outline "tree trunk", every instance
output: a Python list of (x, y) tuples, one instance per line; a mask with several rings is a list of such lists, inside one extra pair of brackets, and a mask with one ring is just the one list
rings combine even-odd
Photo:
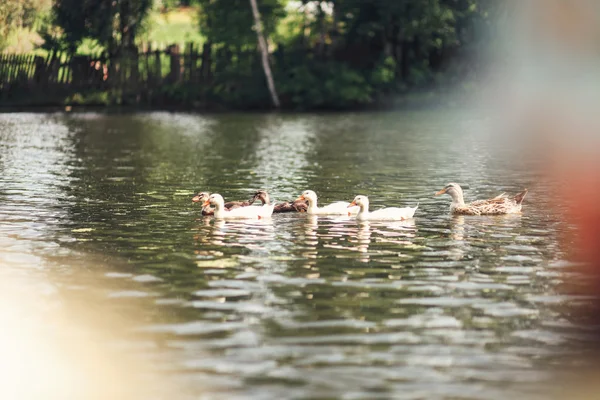
[(280, 104), (273, 79), (269, 63), (267, 44), (263, 32), (261, 19), (257, 4), (257, 0), (250, 0), (255, 24), (255, 29), (257, 34), (259, 47), (262, 58), (262, 63), (268, 87), (274, 107), (279, 109)]
[(322, 58), (325, 52), (326, 40), (326, 35), (325, 14), (320, 3), (319, 4), (317, 16), (318, 23), (319, 29), (319, 40), (317, 46), (317, 54)]

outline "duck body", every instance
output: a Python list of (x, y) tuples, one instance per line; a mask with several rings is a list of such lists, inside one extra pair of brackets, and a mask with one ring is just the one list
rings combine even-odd
[[(348, 208), (352, 208), (349, 202), (338, 201), (340, 202), (335, 202), (322, 207), (317, 207), (316, 205), (313, 207), (309, 206), (307, 210), (308, 214), (340, 214), (344, 215), (349, 213)], [(354, 212), (350, 214), (355, 214)]]
[(499, 215), (520, 213), (522, 209), (522, 203), (528, 191), (527, 189), (512, 197), (501, 194), (491, 199), (483, 200), (479, 200), (465, 204), (462, 189), (457, 183), (450, 183), (445, 187), (436, 193), (436, 195), (447, 194), (452, 197), (452, 202), (450, 208), (451, 213), (457, 215)]
[[(306, 201), (302, 200), (296, 200), (292, 202), (283, 202), (274, 204), (274, 213), (297, 212), (306, 212), (308, 205)], [(261, 200), (263, 205), (270, 204), (270, 198), (268, 193), (264, 190), (260, 190), (255, 193), (253, 200)]]
[(364, 220), (397, 221), (401, 221), (413, 218), (418, 206), (414, 207), (406, 207), (402, 208), (394, 207), (385, 208), (374, 211), (369, 211), (369, 201), (367, 196), (359, 195), (350, 203), (348, 207), (358, 206), (359, 210), (356, 216), (356, 220), (366, 221)]
[[(253, 198), (247, 201), (235, 201), (227, 202), (223, 204), (224, 209), (229, 211), (230, 210), (238, 208), (245, 207), (252, 205), (255, 199)], [(210, 192), (200, 192), (192, 198), (192, 202), (197, 203), (205, 203), (210, 196)], [(201, 213), (205, 216), (210, 216), (214, 215), (214, 211), (209, 205), (205, 206), (203, 205)]]
[(273, 205), (266, 204), (262, 206), (250, 206), (234, 208), (229, 210), (225, 208), (225, 203), (222, 196), (218, 194), (211, 194), (207, 200), (203, 204), (204, 208), (210, 205), (215, 205), (214, 213), (214, 217), (218, 219), (259, 219), (270, 218), (273, 212)]
[(305, 201), (301, 200), (296, 200), (292, 202), (283, 202), (275, 204), (274, 213), (296, 212), (307, 212), (308, 205)]
[(341, 201), (339, 202), (335, 202), (323, 207), (317, 207), (317, 196), (315, 192), (310, 190), (304, 191), (296, 201), (300, 200), (308, 202), (307, 212), (308, 214), (317, 215), (353, 215), (359, 213), (359, 207), (355, 206), (351, 206), (350, 203)]

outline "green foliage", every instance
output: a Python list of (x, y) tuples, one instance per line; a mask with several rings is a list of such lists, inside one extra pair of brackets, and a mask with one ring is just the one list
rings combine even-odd
[(79, 93), (75, 93), (67, 97), (64, 101), (65, 105), (110, 105), (114, 103), (116, 99), (111, 99), (110, 93), (103, 91), (92, 91), (94, 92)]
[(51, 0), (2, 0), (0, 3), (0, 51), (4, 49), (9, 43), (12, 36), (19, 32), (23, 32), (28, 36), (49, 10)]
[[(490, 30), (489, 19), (502, 0), (333, 0), (328, 2), (305, 0), (257, 0), (264, 32), (268, 42), (276, 88), (284, 107), (304, 109), (326, 108), (335, 109), (364, 106), (382, 101), (395, 94), (464, 82), (472, 76), (476, 67), (469, 57), (485, 49)], [(215, 104), (233, 108), (261, 108), (269, 106), (270, 101), (259, 55), (250, 0), (5, 0), (0, 5), (0, 34), (17, 25), (16, 15), (26, 24), (32, 24), (30, 10), (39, 2), (54, 1), (52, 19), (43, 24), (46, 47), (74, 52), (95, 53), (104, 50), (113, 55), (132, 49), (141, 40), (170, 44), (190, 41), (210, 44), (210, 68), (202, 70), (203, 77), (196, 87), (182, 82), (170, 83), (151, 91), (165, 102), (176, 104)], [(130, 101), (117, 93), (106, 101)], [(197, 14), (197, 20), (190, 18), (190, 13)]]
[[(255, 48), (257, 40), (253, 27), (254, 23), (249, 0), (231, 0), (227, 1), (199, 0), (200, 9), (199, 18), (200, 31), (210, 42), (236, 48), (251, 47)], [(282, 2), (278, 0), (260, 0), (258, 4), (262, 19), (264, 33), (268, 36), (275, 30), (278, 20), (285, 15)]]
[(198, 1), (196, 0), (155, 0), (154, 7), (162, 12), (166, 12), (170, 11), (175, 10), (182, 7), (188, 7), (196, 5)]
[(360, 73), (343, 64), (337, 63), (316, 63), (312, 65), (305, 64), (291, 67), (286, 77), (281, 77), (279, 86), (282, 98), (295, 108), (308, 109), (320, 108), (327, 109), (346, 108), (369, 104), (372, 100), (372, 87)]
[(383, 89), (393, 83), (395, 79), (395, 72), (397, 64), (396, 60), (393, 57), (389, 56), (384, 58), (381, 62), (376, 65), (371, 72), (370, 81), (375, 87)]
[(101, 54), (105, 51), (105, 47), (95, 39), (85, 37), (80, 43), (76, 50), (76, 54), (84, 55), (97, 54)]
[(186, 43), (203, 43), (205, 39), (198, 29), (198, 20), (197, 22), (198, 11), (198, 7), (193, 7), (173, 9), (169, 8), (167, 12), (160, 12), (161, 9), (155, 7), (149, 14), (145, 22), (143, 32), (138, 37), (144, 42), (160, 45), (165, 45), (178, 44), (182, 46)]
[(149, 11), (152, 4), (152, 0), (115, 0), (111, 1), (101, 0), (55, 0), (53, 10), (54, 24), (62, 28), (63, 34), (57, 41), (63, 42), (69, 51), (74, 52), (85, 38), (93, 39), (104, 46), (112, 53), (116, 53), (125, 48), (130, 48), (134, 46), (136, 36), (144, 19)]

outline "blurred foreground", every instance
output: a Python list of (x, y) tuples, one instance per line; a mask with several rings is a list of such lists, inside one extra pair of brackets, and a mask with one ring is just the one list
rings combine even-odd
[[(191, 393), (181, 380), (175, 384), (168, 375), (158, 373), (150, 356), (158, 350), (146, 334), (142, 339), (132, 329), (142, 321), (136, 311), (140, 303), (119, 314), (106, 300), (105, 292), (109, 286), (103, 287), (100, 276), (94, 273), (85, 274), (81, 268), (99, 269), (87, 256), (87, 261), (71, 259), (76, 266), (68, 265), (65, 258), (60, 264), (52, 263), (27, 251), (20, 251), (27, 242), (1, 237), (0, 242), (0, 318), (0, 353), (2, 357), (0, 361), (0, 398), (15, 400), (39, 400), (113, 399), (118, 400), (167, 399), (177, 393), (177, 399), (187, 399)], [(70, 279), (56, 279), (57, 269), (77, 268), (77, 284), (65, 285)], [(163, 354), (153, 359), (168, 363), (169, 355)], [(201, 394), (200, 388), (195, 387), (195, 399)]]

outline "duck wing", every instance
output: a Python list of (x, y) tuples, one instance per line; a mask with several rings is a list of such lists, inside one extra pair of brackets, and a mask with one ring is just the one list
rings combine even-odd
[(308, 208), (308, 204), (306, 201), (302, 200), (295, 200), (292, 204), (293, 207), (295, 211), (300, 212), (307, 212)]
[(281, 202), (283, 203), (279, 203), (275, 204), (273, 212), (275, 213), (279, 213), (290, 212), (295, 211), (292, 204), (289, 202)]
[(517, 205), (521, 205), (528, 192), (528, 189), (525, 189), (525, 190), (521, 192), (514, 196), (514, 201), (515, 201)]
[(270, 218), (274, 211), (274, 209), (275, 205), (271, 204), (265, 204), (258, 208), (260, 208), (260, 210), (258, 214), (258, 218)]
[(413, 218), (418, 206), (413, 208), (411, 207), (406, 207), (402, 208), (396, 207), (384, 208), (379, 210), (373, 211), (369, 213), (369, 219), (392, 220), (404, 220), (408, 219)]
[(238, 208), (250, 206), (252, 203), (249, 201), (232, 201), (224, 204), (224, 207), (226, 210), (230, 210)]
[(341, 201), (335, 202), (323, 207), (319, 208), (319, 213), (328, 214), (340, 214), (344, 215), (357, 214), (359, 210), (358, 206), (348, 208), (350, 203)]
[(295, 200), (297, 201), (289, 202), (287, 201), (275, 204), (273, 213), (297, 212), (306, 212), (308, 208), (307, 202), (303, 200)]
[(522, 203), (528, 191), (526, 188), (524, 191), (519, 193), (512, 198), (505, 195), (504, 193), (491, 199), (474, 201), (466, 206), (465, 209), (467, 209), (469, 214), (478, 215), (496, 215), (520, 212)]
[(227, 210), (223, 213), (222, 218), (227, 219), (259, 219), (259, 217), (263, 211), (263, 206), (250, 206), (248, 207), (240, 207), (229, 210)]
[(514, 200), (507, 197), (503, 197), (499, 198), (497, 197), (492, 199), (475, 201), (469, 204), (465, 208), (469, 211), (465, 214), (478, 215), (496, 215), (509, 213), (511, 209), (516, 206)]

